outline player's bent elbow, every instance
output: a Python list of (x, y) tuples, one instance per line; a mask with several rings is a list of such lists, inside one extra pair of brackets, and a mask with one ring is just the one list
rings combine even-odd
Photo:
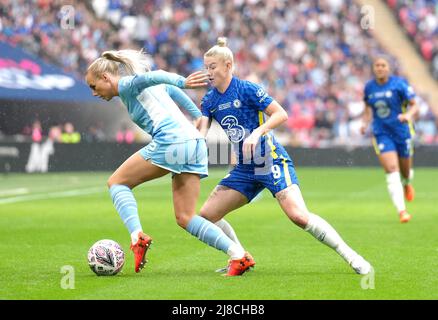
[(283, 108), (281, 112), (281, 116), (280, 120), (281, 118), (281, 123), (283, 123), (287, 121), (288, 119), (288, 115), (287, 113)]

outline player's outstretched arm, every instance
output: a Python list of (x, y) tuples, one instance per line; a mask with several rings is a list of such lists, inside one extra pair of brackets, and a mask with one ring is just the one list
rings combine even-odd
[(191, 116), (195, 119), (197, 119), (201, 117), (201, 112), (197, 107), (193, 101), (189, 98), (187, 94), (177, 87), (170, 85), (166, 85), (166, 89), (170, 97), (181, 107), (188, 111)]
[(142, 74), (135, 75), (133, 80), (133, 84), (137, 89), (142, 90), (148, 87), (163, 84), (173, 85), (179, 88), (184, 89), (184, 88), (191, 89), (203, 87), (208, 84), (208, 76), (200, 71), (193, 73), (186, 78), (180, 75), (174, 73), (170, 73), (162, 70), (158, 70), (152, 71)]

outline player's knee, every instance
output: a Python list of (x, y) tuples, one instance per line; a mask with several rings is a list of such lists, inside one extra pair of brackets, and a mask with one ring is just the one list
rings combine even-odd
[(385, 170), (387, 174), (394, 173), (394, 172), (398, 172), (399, 170), (398, 166), (396, 165), (388, 165), (390, 166), (386, 166)]
[(204, 218), (210, 221), (212, 221), (212, 218), (214, 218), (210, 215), (212, 214), (209, 214), (211, 210), (207, 210), (209, 209), (205, 206), (203, 206), (200, 210), (199, 215)]
[(110, 176), (107, 181), (107, 185), (109, 189), (110, 188), (114, 185), (117, 184), (114, 178), (112, 177), (114, 176)]
[(288, 215), (291, 221), (296, 225), (302, 228), (303, 228), (307, 225), (308, 221), (308, 216), (307, 212), (304, 211), (297, 207), (294, 207)]
[(130, 189), (134, 189), (139, 183), (135, 181), (132, 181), (124, 177), (113, 175), (112, 176), (108, 178), (107, 183), (108, 188), (110, 188), (114, 185), (124, 185), (130, 188)]
[(186, 228), (190, 221), (193, 215), (188, 214), (183, 212), (177, 212), (175, 216), (176, 218), (176, 222), (181, 228), (186, 229)]

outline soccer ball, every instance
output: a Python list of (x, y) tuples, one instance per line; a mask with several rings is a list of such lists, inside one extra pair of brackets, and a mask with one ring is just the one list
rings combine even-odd
[(112, 240), (105, 239), (96, 242), (88, 251), (88, 263), (92, 271), (99, 276), (104, 276), (115, 275), (121, 271), (123, 267), (125, 260), (125, 255), (123, 250), (121, 246), (116, 242)]

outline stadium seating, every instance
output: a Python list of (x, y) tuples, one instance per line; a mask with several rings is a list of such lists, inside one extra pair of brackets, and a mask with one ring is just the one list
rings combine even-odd
[[(367, 145), (370, 141), (359, 134), (359, 118), (363, 109), (362, 92), (364, 83), (371, 78), (370, 58), (384, 51), (369, 32), (360, 27), (360, 8), (353, 0), (299, 1), (274, 1), (242, 0), (213, 2), (200, 0), (147, 1), (127, 0), (71, 1), (75, 16), (73, 29), (63, 29), (60, 21), (64, 18), (60, 1), (33, 1), (3, 1), (0, 39), (15, 43), (61, 66), (82, 78), (87, 65), (106, 49), (137, 48), (144, 47), (154, 60), (154, 67), (176, 72), (186, 75), (203, 67), (202, 54), (214, 44), (219, 35), (228, 36), (230, 48), (235, 52), (238, 76), (262, 83), (276, 99), (287, 109), (290, 116), (288, 127), (278, 133), (283, 141), (293, 145), (320, 147), (332, 145)], [(435, 117), (429, 112), (425, 112), (426, 128), (435, 127)], [(426, 57), (431, 59), (430, 44), (425, 44)], [(418, 141), (426, 143), (437, 139), (423, 139), (419, 136)], [(402, 1), (389, 1), (398, 7)], [(424, 103), (427, 110), (427, 99)]]

